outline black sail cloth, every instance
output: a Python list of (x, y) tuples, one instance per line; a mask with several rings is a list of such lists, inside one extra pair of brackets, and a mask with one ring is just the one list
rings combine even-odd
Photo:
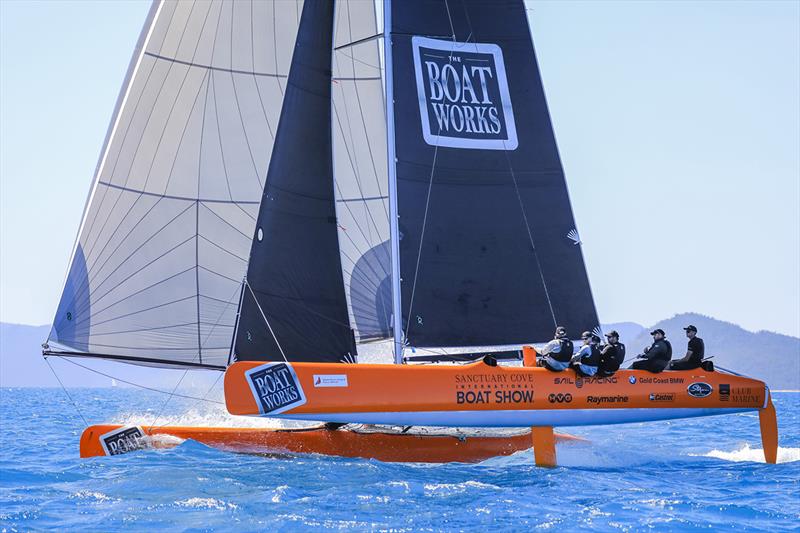
[(234, 346), (236, 360), (294, 361), (339, 362), (355, 357), (355, 348), (347, 310), (339, 252), (335, 211), (331, 140), (331, 64), (333, 17), (333, 2), (322, 0), (307, 0), (304, 6), (276, 138), (253, 240)]
[(394, 104), (403, 325), (408, 343), (414, 346), (481, 346), (539, 341), (549, 338), (556, 323), (572, 333), (593, 329), (598, 323), (573, 216), (522, 0), (415, 0), (391, 3), (392, 84)]

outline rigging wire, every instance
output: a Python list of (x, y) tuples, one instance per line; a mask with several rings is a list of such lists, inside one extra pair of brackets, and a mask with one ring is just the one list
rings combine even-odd
[[(437, 134), (430, 174), (420, 237), (412, 285), (412, 289), (408, 309), (408, 319), (406, 325), (405, 331), (403, 335), (404, 339), (408, 339), (412, 323), (412, 315), (413, 305), (418, 277), (421, 256), (428, 216), (433, 179), (435, 172), (439, 146), (439, 140), (441, 133), (441, 127)], [(453, 43), (453, 49), (455, 48), (456, 36), (448, 2), (445, 0), (445, 5), (451, 30), (451, 36)]]
[[(554, 311), (547, 284), (545, 280), (543, 271), (533, 238), (532, 233), (523, 202), (514, 170), (507, 150), (503, 150), (507, 161), (522, 215), (537, 266), (540, 276), (545, 295), (555, 328), (558, 322)], [(505, 141), (503, 141), (504, 145), (505, 148)]]
[[(167, 391), (147, 386), (120, 378), (103, 372), (81, 364), (68, 358), (64, 357), (63, 360), (69, 363), (80, 367), (86, 370), (123, 383), (143, 389), (163, 394), (171, 394)], [(204, 401), (217, 404), (224, 405), (224, 402), (206, 399), (199, 397), (175, 393), (173, 396), (189, 399)]]
[(252, 288), (245, 277), (244, 283), (249, 290), (257, 306), (259, 311), (267, 326), (285, 362), (289, 362), (284, 352), (280, 343), (277, 338), (257, 298)]
[[(220, 373), (214, 381), (210, 387), (202, 397), (197, 399), (199, 401), (208, 401), (207, 398), (208, 396), (217, 385), (224, 374)], [(150, 426), (150, 429), (157, 428), (162, 428), (169, 425), (173, 421), (177, 419), (177, 416), (173, 416), (170, 418), (168, 418), (166, 422), (157, 426), (154, 424)]]
[(64, 392), (87, 427), (90, 425), (80, 410), (76, 402), (69, 393), (50, 363), (47, 357), (43, 357), (48, 366)]

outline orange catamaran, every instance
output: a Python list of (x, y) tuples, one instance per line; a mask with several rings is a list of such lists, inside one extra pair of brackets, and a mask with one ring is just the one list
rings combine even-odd
[[(522, 0), (455, 0), (255, 2), (155, 0), (137, 45), (100, 156), (64, 287), (44, 356), (94, 357), (150, 366), (225, 371), (225, 398), (230, 414), (327, 422), (303, 430), (92, 425), (81, 437), (81, 456), (114, 455), (187, 437), (235, 451), (318, 453), (396, 461), (476, 461), (533, 447), (537, 464), (555, 465), (555, 426), (608, 424), (759, 411), (766, 459), (775, 462), (777, 435), (775, 412), (765, 383), (729, 373), (695, 370), (657, 374), (623, 370), (608, 378), (578, 377), (571, 369), (557, 374), (535, 366), (534, 343), (547, 340), (557, 324), (574, 336), (599, 325)], [(364, 352), (384, 340), (395, 364), (366, 364)]]

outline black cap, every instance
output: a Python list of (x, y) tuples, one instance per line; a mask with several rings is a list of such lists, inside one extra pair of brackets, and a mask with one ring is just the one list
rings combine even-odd
[(682, 328), (687, 331), (692, 331), (696, 333), (698, 331), (696, 327), (697, 326), (691, 325), (687, 325), (689, 326)]
[(591, 338), (591, 342), (594, 343), (600, 343), (601, 341), (600, 337), (596, 335), (592, 335)]
[(558, 336), (562, 336), (566, 335), (566, 328), (562, 326), (558, 326), (555, 331), (555, 334)]
[(665, 332), (661, 329), (659, 328), (650, 332), (651, 335), (654, 335), (658, 333), (662, 335), (663, 336), (665, 336)]
[(589, 339), (594, 335), (589, 331), (584, 331), (581, 335), (581, 339)]
[(615, 330), (613, 330), (608, 333), (605, 334), (605, 337), (614, 337), (619, 338), (619, 333)]

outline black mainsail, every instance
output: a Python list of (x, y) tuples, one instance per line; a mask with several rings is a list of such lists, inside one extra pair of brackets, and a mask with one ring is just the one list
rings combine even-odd
[(409, 346), (448, 347), (520, 344), (548, 339), (557, 323), (575, 334), (599, 325), (582, 256), (568, 194), (522, 0), (419, 0), (390, 3), (391, 71), (390, 102), (394, 101), (397, 213), (399, 235), (400, 303), (404, 341)]
[(349, 320), (339, 251), (333, 175), (331, 125), (332, 45), (334, 2), (307, 0), (304, 5), (278, 129), (251, 250), (234, 345), (234, 357), (239, 360), (340, 362), (355, 358), (355, 343)]

